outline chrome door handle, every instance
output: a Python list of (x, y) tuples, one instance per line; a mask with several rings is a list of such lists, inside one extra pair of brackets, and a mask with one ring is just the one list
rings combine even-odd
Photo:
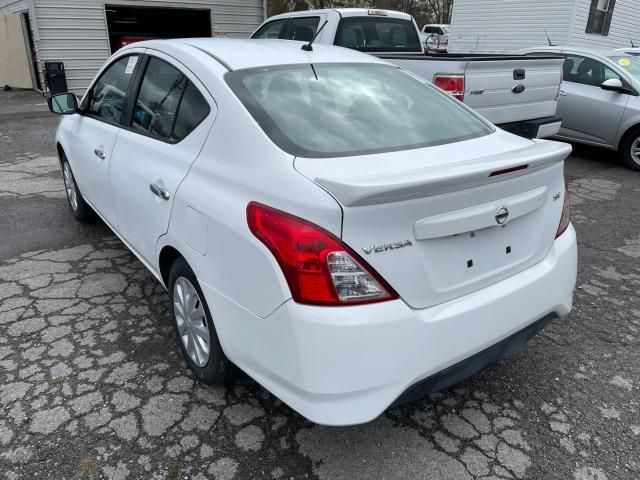
[(170, 199), (170, 193), (165, 189), (159, 187), (155, 184), (153, 183), (149, 185), (151, 192), (160, 198), (166, 201)]
[(97, 148), (94, 150), (94, 154), (99, 158), (102, 160), (106, 159), (106, 155), (101, 149)]
[(560, 90), (559, 95), (562, 96), (567, 96), (567, 92), (566, 92), (562, 90)]

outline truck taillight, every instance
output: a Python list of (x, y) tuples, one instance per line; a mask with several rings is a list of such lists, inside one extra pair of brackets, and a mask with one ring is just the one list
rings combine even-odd
[(560, 237), (567, 229), (569, 227), (571, 219), (570, 216), (570, 198), (568, 186), (565, 179), (565, 187), (563, 205), (562, 213), (559, 225), (556, 234), (556, 238)]
[(271, 251), (283, 272), (295, 301), (303, 304), (331, 306), (365, 304), (397, 299), (398, 295), (370, 266), (340, 240), (329, 232), (307, 221), (276, 209), (252, 201), (247, 208), (247, 220), (250, 231)]
[(447, 75), (439, 74), (434, 77), (434, 84), (455, 98), (460, 101), (464, 101), (465, 85), (465, 79), (464, 75)]

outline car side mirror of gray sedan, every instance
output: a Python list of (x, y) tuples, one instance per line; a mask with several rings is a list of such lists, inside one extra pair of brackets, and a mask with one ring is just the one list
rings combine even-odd
[(57, 94), (50, 97), (47, 100), (48, 105), (51, 112), (56, 114), (67, 115), (73, 114), (78, 112), (78, 103), (77, 98), (74, 94), (70, 93), (64, 93), (60, 94)]
[(609, 79), (602, 83), (601, 87), (603, 90), (620, 92), (621, 93), (625, 91), (624, 85), (620, 79)]

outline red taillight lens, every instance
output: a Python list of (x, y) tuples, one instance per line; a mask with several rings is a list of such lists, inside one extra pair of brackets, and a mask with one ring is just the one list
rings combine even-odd
[(318, 226), (299, 218), (253, 201), (247, 208), (247, 218), (249, 229), (272, 253), (281, 267), (295, 301), (301, 303), (317, 305), (349, 305), (379, 302), (399, 298), (390, 287), (377, 273), (336, 237)]
[(570, 196), (568, 186), (565, 179), (565, 187), (563, 207), (562, 213), (558, 229), (555, 238), (557, 238), (563, 234), (566, 231), (570, 224)]
[(434, 78), (434, 83), (435, 85), (451, 95), (458, 100), (462, 101), (464, 100), (465, 84), (465, 79), (464, 75), (436, 75)]

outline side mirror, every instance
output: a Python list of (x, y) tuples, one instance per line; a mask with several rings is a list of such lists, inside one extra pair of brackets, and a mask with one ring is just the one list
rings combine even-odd
[(69, 115), (74, 114), (78, 112), (78, 103), (77, 98), (74, 94), (70, 93), (64, 93), (58, 94), (52, 96), (47, 99), (49, 109), (52, 113), (64, 115)]
[(604, 90), (609, 91), (613, 91), (621, 93), (626, 90), (625, 89), (621, 80), (619, 79), (609, 79), (602, 83), (601, 88)]

